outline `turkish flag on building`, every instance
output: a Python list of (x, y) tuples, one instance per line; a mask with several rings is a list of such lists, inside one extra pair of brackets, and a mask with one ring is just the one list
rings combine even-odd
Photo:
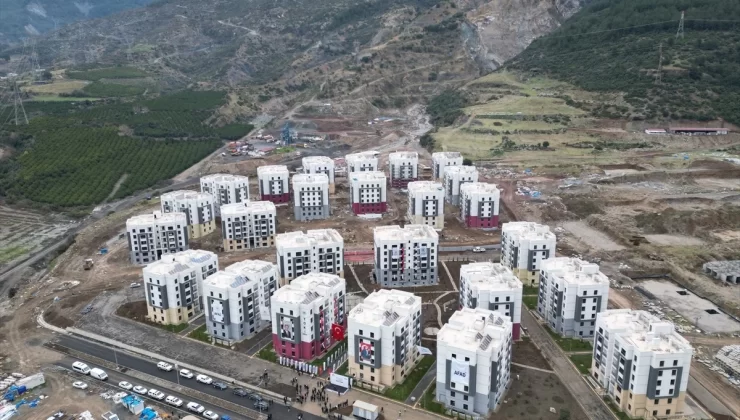
[(343, 326), (340, 325), (335, 323), (336, 324), (332, 324), (331, 330), (331, 334), (334, 339), (338, 341), (343, 340), (345, 332)]

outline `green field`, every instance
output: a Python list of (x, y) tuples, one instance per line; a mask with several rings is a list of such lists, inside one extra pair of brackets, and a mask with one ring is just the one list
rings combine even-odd
[(421, 398), (420, 405), (423, 409), (437, 414), (446, 415), (446, 409), (444, 405), (434, 400), (436, 391), (436, 385), (434, 382), (425, 392)]
[(188, 337), (199, 341), (205, 342), (210, 344), (211, 342), (211, 337), (208, 335), (206, 326), (204, 325), (203, 325), (194, 330), (188, 334)]
[(545, 328), (554, 340), (564, 351), (568, 352), (589, 351), (593, 349), (591, 343), (587, 341), (571, 338), (562, 337), (547, 326)]
[(263, 348), (257, 353), (257, 357), (274, 363), (278, 363), (278, 357), (274, 349), (272, 344), (269, 344)]
[(523, 296), (522, 300), (523, 300), (524, 305), (528, 308), (532, 310), (536, 310), (537, 308), (537, 304), (538, 296), (536, 295), (533, 296), (531, 295), (527, 296)]
[(97, 97), (121, 97), (136, 96), (142, 94), (147, 88), (140, 86), (132, 86), (114, 83), (105, 83), (96, 81), (84, 87), (81, 91), (90, 96)]
[(0, 264), (3, 264), (9, 262), (18, 257), (28, 252), (31, 249), (24, 247), (20, 246), (11, 247), (5, 248), (0, 249)]
[(405, 401), (422, 378), (433, 364), (434, 364), (435, 358), (428, 356), (424, 356), (407, 376), (404, 382), (393, 387), (385, 390), (384, 395), (389, 398), (399, 401)]
[(591, 367), (592, 361), (592, 354), (575, 354), (568, 356), (575, 365), (581, 374), (588, 375)]
[(90, 101), (97, 101), (102, 98), (88, 97), (71, 97), (67, 96), (45, 95), (34, 95), (31, 99), (32, 101), (51, 102), (77, 102), (89, 100)]
[(66, 74), (70, 79), (97, 81), (103, 79), (123, 79), (140, 78), (150, 76), (147, 72), (131, 67), (109, 67), (111, 68), (106, 68), (78, 71), (67, 71)]

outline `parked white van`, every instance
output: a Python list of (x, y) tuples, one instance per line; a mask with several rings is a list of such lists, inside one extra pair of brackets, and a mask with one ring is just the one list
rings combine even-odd
[(84, 363), (79, 361), (75, 361), (72, 365), (73, 370), (80, 373), (87, 375), (90, 373), (90, 368)]
[(104, 381), (108, 379), (108, 377), (107, 373), (103, 370), (99, 368), (94, 368), (90, 370), (90, 376), (99, 380)]

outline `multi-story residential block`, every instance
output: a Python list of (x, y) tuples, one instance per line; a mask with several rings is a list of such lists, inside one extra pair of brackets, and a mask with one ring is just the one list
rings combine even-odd
[(387, 192), (386, 177), (384, 173), (376, 171), (374, 172), (356, 172), (348, 174), (350, 187), (350, 201), (353, 211), (356, 215), (367, 214), (379, 214), (387, 212)]
[(162, 214), (159, 210), (149, 214), (139, 215), (129, 218), (126, 223), (126, 229), (131, 263), (139, 265), (158, 261), (164, 254), (171, 254), (187, 250), (189, 246), (188, 226), (185, 214), (179, 212)]
[(225, 251), (269, 247), (274, 245), (277, 224), (275, 203), (267, 201), (248, 201), (243, 203), (222, 205), (221, 219), (223, 246)]
[(519, 279), (526, 285), (537, 285), (539, 278), (539, 272), (542, 261), (555, 257), (556, 247), (556, 235), (550, 231), (548, 226), (530, 222), (510, 222), (502, 225), (501, 232), (501, 263), (510, 268)]
[(271, 302), (271, 312), (273, 347), (278, 355), (295, 360), (312, 360), (325, 354), (337, 341), (331, 334), (332, 326), (336, 324), (346, 330), (347, 323), (346, 314), (346, 284), (344, 279), (336, 275), (325, 273), (308, 273), (296, 278), (289, 284), (278, 289), (273, 296)]
[(243, 275), (239, 269), (231, 271), (218, 271), (203, 281), (203, 291), (206, 331), (218, 343), (228, 345), (244, 340), (253, 336), (269, 324), (269, 306), (264, 308), (264, 299), (260, 294), (260, 278), (249, 278)]
[(445, 171), (447, 167), (459, 166), (463, 166), (463, 156), (458, 152), (436, 152), (432, 154), (432, 165), (433, 179), (443, 181)]
[(243, 260), (224, 268), (224, 272), (240, 275), (246, 278), (247, 280), (256, 284), (257, 290), (255, 297), (258, 310), (253, 314), (248, 314), (249, 326), (250, 334), (261, 330), (271, 321), (270, 312), (271, 298), (275, 292), (279, 287), (277, 266), (273, 263), (260, 260)]
[(420, 297), (406, 291), (381, 289), (372, 293), (350, 311), (348, 318), (347, 335), (349, 340), (348, 351), (348, 374), (361, 381), (384, 387), (391, 387), (404, 381), (420, 358), (417, 346), (421, 346), (421, 317), (422, 301)]
[(462, 265), (460, 269), (460, 307), (481, 308), (500, 312), (509, 317), (513, 324), (512, 329), (513, 340), (518, 340), (520, 336), (521, 313), (523, 285), (510, 269), (499, 263), (487, 262), (478, 262)]
[(257, 167), (259, 192), (262, 201), (270, 201), (276, 204), (289, 203), (291, 194), (290, 187), (290, 177), (288, 168), (284, 165), (269, 165)]
[(343, 269), (344, 241), (340, 234), (334, 229), (319, 229), (313, 230), (289, 232), (277, 235), (276, 240), (277, 263), (282, 285), (288, 284), (295, 278), (311, 272), (334, 274), (343, 278), (344, 274)]
[(498, 227), (499, 217), (499, 204), (500, 192), (495, 184), (491, 184), (479, 182), (464, 183), (460, 187), (460, 214), (461, 220), (467, 227), (472, 228), (492, 229)]
[(691, 364), (693, 349), (689, 342), (675, 331), (674, 325), (670, 322), (662, 320), (646, 311), (625, 309), (618, 309), (601, 312), (596, 319), (596, 327), (591, 374), (617, 406), (632, 418), (668, 418), (685, 413), (685, 399)]
[(202, 309), (201, 294), (203, 280), (218, 271), (218, 259), (215, 253), (202, 250), (188, 250), (177, 253), (163, 255), (161, 259), (146, 266), (142, 269), (147, 306), (147, 318), (151, 321), (166, 325), (176, 325), (188, 322), (192, 317), (200, 313)]
[(441, 183), (426, 181), (417, 181), (408, 183), (408, 204), (407, 217), (410, 224), (428, 225), (439, 231), (444, 228), (444, 189)]
[(464, 308), (452, 314), (448, 323), (443, 326), (437, 336), (437, 368), (436, 399), (451, 410), (474, 416), (488, 417), (489, 412), (498, 408), (511, 381), (510, 369), (512, 346), (512, 324), (508, 316), (482, 308)]
[(348, 174), (359, 172), (374, 172), (379, 170), (378, 162), (379, 154), (377, 151), (365, 151), (346, 155), (345, 158)]
[(478, 172), (476, 167), (472, 166), (450, 166), (445, 169), (444, 174), (444, 180), (443, 184), (445, 189), (445, 195), (446, 201), (456, 206), (460, 203), (460, 190), (463, 183), (478, 182)]
[(335, 191), (335, 163), (333, 159), (325, 156), (310, 156), (302, 158), (302, 164), (303, 172), (307, 174), (324, 174), (327, 176), (329, 185), (329, 193), (333, 194)]
[(214, 198), (210, 193), (206, 193), (184, 190), (166, 193), (161, 195), (161, 213), (181, 212), (186, 215), (186, 222), (189, 228), (189, 237), (193, 240), (209, 234), (216, 230), (214, 203)]
[(324, 174), (297, 174), (292, 177), (294, 204), (294, 215), (296, 220), (303, 221), (308, 221), (318, 219), (326, 219), (330, 217), (331, 213), (331, 208), (329, 202), (329, 188), (328, 177)]
[(229, 174), (214, 174), (200, 177), (200, 183), (202, 192), (211, 194), (214, 198), (214, 212), (217, 218), (221, 216), (220, 209), (222, 205), (245, 202), (250, 200), (249, 187), (249, 177)]
[(600, 272), (599, 266), (576, 258), (562, 257), (555, 257), (542, 262), (540, 272), (538, 303), (538, 311), (554, 331), (565, 337), (592, 337), (594, 332), (594, 326), (598, 313), (605, 311), (607, 307), (609, 288), (609, 280), (607, 276)]
[(418, 153), (413, 151), (402, 151), (402, 152), (389, 153), (389, 171), (391, 188), (406, 188), (409, 182), (417, 181), (419, 177), (418, 170)]
[(438, 283), (438, 271), (437, 260), (439, 238), (438, 233), (429, 225), (407, 225), (403, 227), (396, 225), (374, 227), (374, 281), (384, 287), (403, 287), (433, 285)]

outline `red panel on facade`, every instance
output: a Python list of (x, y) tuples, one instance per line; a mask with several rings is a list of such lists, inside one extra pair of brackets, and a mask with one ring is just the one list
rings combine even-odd
[(285, 194), (273, 195), (261, 194), (261, 200), (264, 201), (270, 201), (276, 204), (288, 203), (290, 201), (291, 195), (290, 193), (283, 193)]
[(465, 219), (465, 223), (467, 227), (472, 228), (494, 228), (498, 227), (499, 215), (489, 217), (481, 217), (467, 216)]
[(385, 213), (387, 209), (387, 203), (384, 202), (380, 203), (353, 203), (352, 208), (353, 212), (357, 215), (364, 214), (374, 214)]
[(513, 325), (512, 336), (513, 340), (515, 340), (515, 341), (520, 339), (520, 324), (518, 323), (514, 323)]
[(400, 188), (404, 189), (407, 188), (409, 182), (413, 182), (418, 180), (418, 178), (412, 178), (414, 179), (408, 178), (410, 179), (391, 179), (391, 186), (394, 188)]

